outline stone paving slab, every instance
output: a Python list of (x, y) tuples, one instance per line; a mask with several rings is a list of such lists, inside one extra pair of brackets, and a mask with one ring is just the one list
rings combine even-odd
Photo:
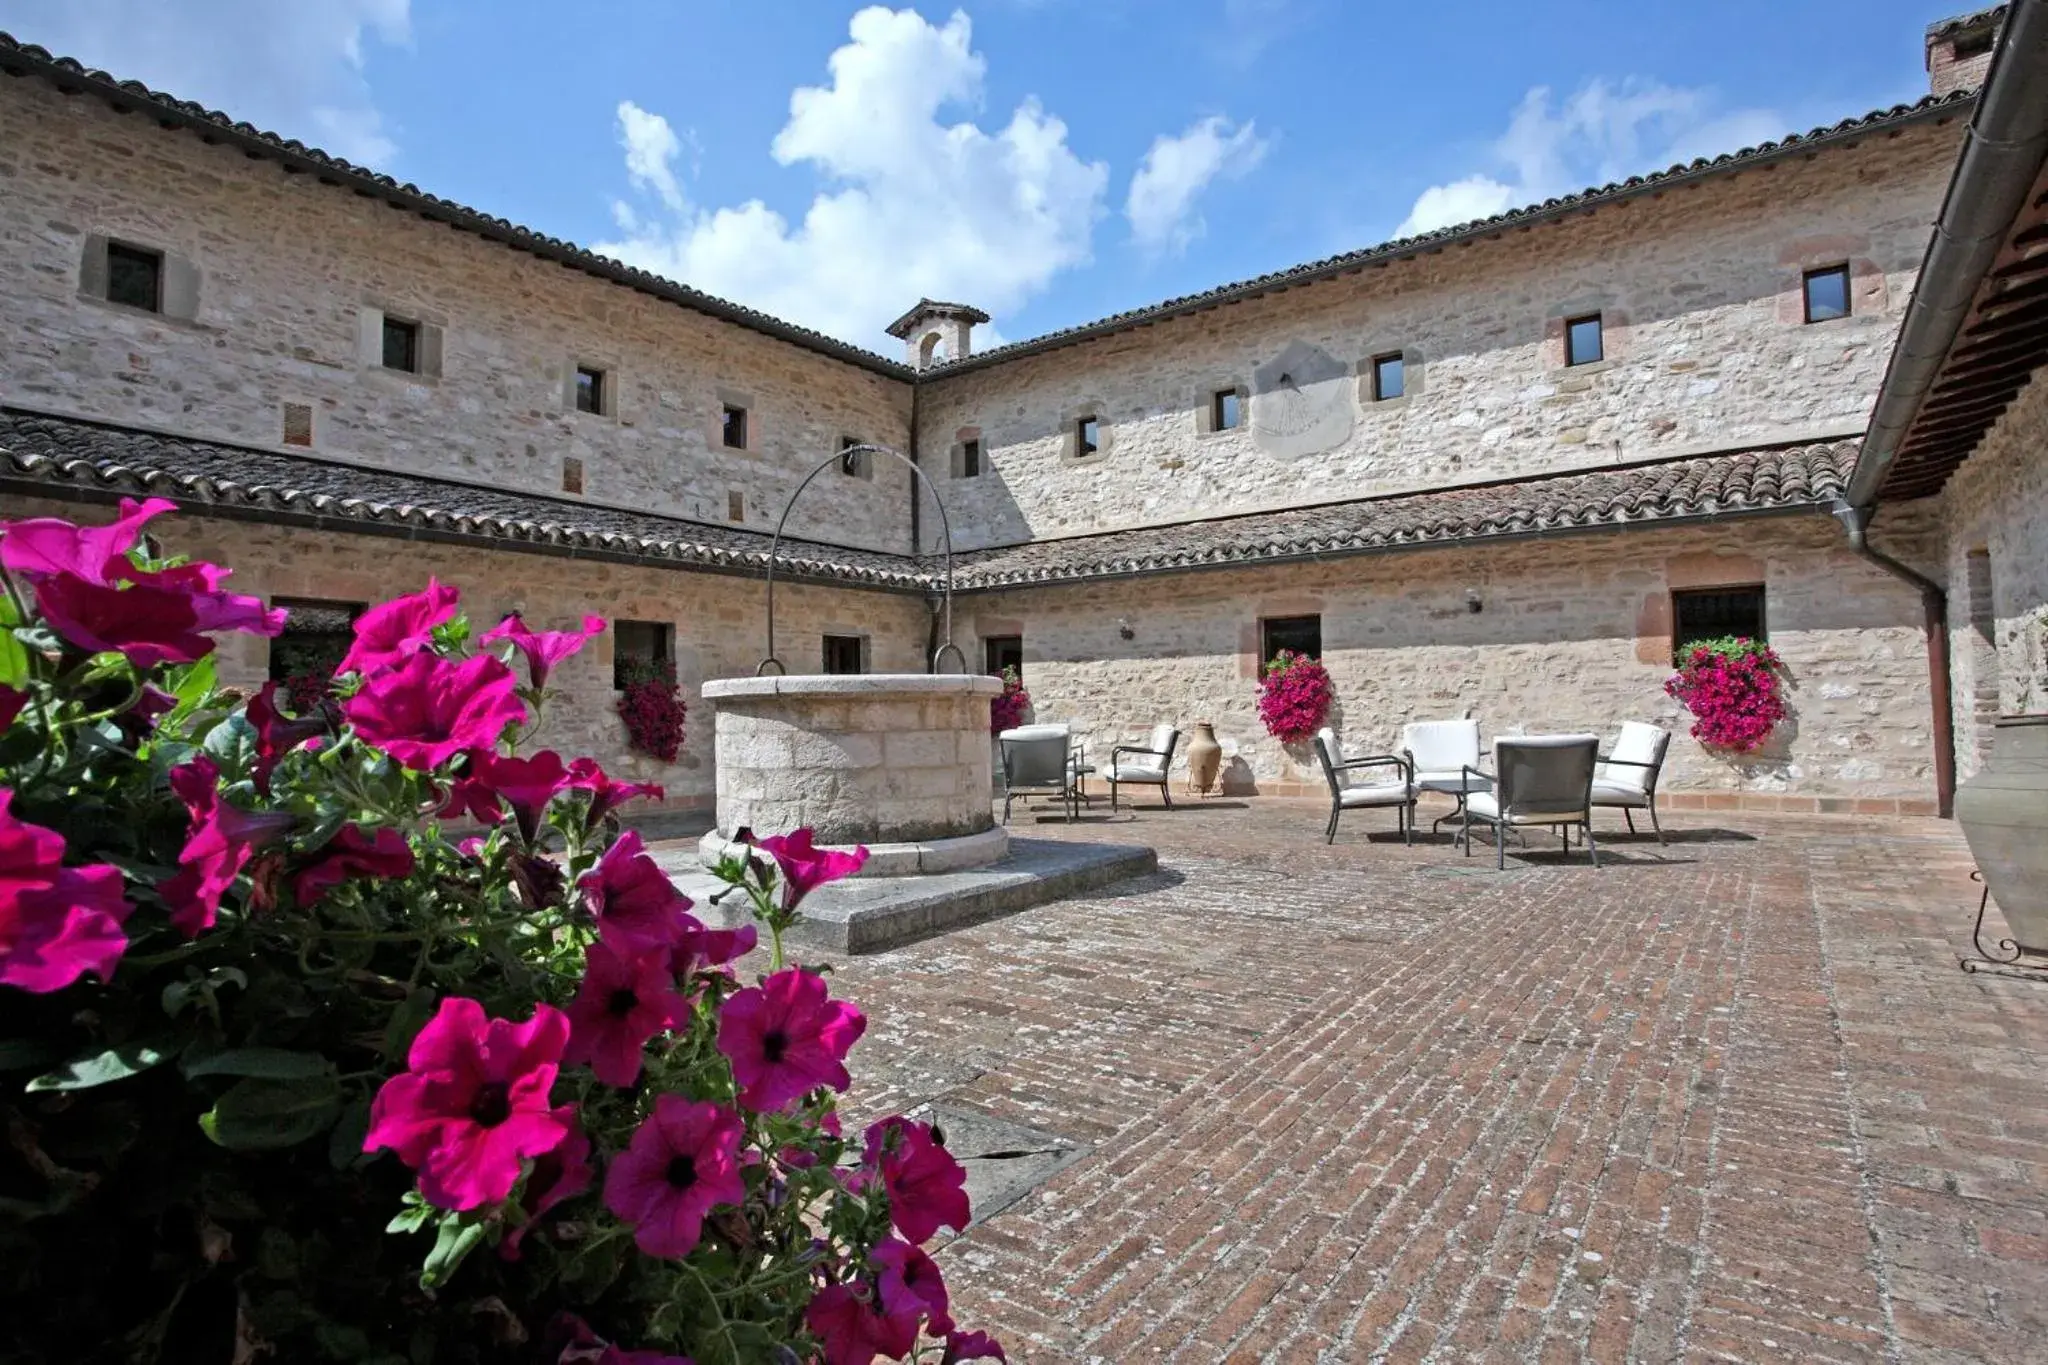
[[(1156, 871), (1157, 859), (1153, 849), (1136, 845), (1012, 838), (1007, 856), (987, 866), (956, 872), (905, 877), (859, 878), (829, 884), (804, 899), (801, 920), (785, 938), (792, 947), (823, 952), (861, 954), (893, 948)], [(736, 897), (720, 908), (710, 900), (725, 885), (702, 870), (694, 847), (654, 846), (650, 851), (678, 887), (691, 897), (708, 923), (737, 923), (746, 915)]]
[(1692, 814), (1675, 818), (1671, 844), (1607, 834), (1601, 871), (1547, 849), (1508, 862), (1348, 830), (1326, 848), (1321, 804), (1257, 800), (1142, 809), (1133, 820), (1021, 826), (1037, 838), (1155, 844), (1158, 872), (902, 948), (838, 961), (833, 986), (869, 1014), (847, 1107), (854, 1122), (928, 1103), (1059, 1136), (1087, 1152), (950, 1243), (941, 1254), (962, 1322), (991, 1327), (1026, 1362), (1484, 1360), (2022, 1362), (2048, 1357), (2048, 986), (1959, 973), (1976, 899), (1955, 827), (1932, 820)]

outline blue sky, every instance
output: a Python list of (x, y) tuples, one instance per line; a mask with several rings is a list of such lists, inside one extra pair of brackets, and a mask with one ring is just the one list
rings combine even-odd
[(964, 7), (870, 8), (821, 0), (591, 0), (0, 0), (1, 30), (412, 180), (426, 189), (893, 355), (882, 327), (923, 293), (977, 304), (995, 314), (994, 339), (1012, 340), (1263, 272), (1920, 97), (1922, 29), (1962, 6), (1923, 0), (1437, 0), (984, 0)]

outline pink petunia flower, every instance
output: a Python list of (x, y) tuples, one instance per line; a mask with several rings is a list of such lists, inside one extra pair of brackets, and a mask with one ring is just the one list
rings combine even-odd
[(902, 1236), (914, 1244), (923, 1244), (943, 1225), (964, 1231), (971, 1215), (965, 1186), (965, 1169), (932, 1138), (930, 1126), (900, 1117), (887, 1118), (866, 1129), (863, 1167), (879, 1174), (889, 1198), (891, 1221)]
[(559, 754), (549, 749), (527, 757), (502, 757), (487, 748), (471, 752), (465, 779), (456, 785), (474, 784), (510, 806), (524, 841), (530, 846), (538, 836), (540, 823), (550, 800), (568, 784), (568, 772)]
[(889, 1315), (929, 1319), (931, 1334), (944, 1337), (952, 1328), (952, 1321), (948, 1314), (949, 1298), (939, 1267), (931, 1257), (921, 1249), (894, 1236), (880, 1242), (870, 1253), (870, 1261), (877, 1270), (877, 1287), (882, 1311)]
[(682, 930), (671, 951), (670, 969), (675, 980), (687, 983), (693, 975), (722, 968), (753, 950), (758, 942), (758, 930), (751, 924), (729, 929), (713, 929), (704, 925), (692, 915), (686, 913), (681, 916)]
[(1006, 1362), (1006, 1356), (1000, 1344), (984, 1332), (954, 1332), (946, 1334), (945, 1348), (940, 1365), (955, 1365), (959, 1362), (977, 1359), (990, 1359)]
[(590, 805), (585, 816), (587, 829), (594, 829), (614, 810), (629, 800), (646, 797), (659, 801), (665, 799), (665, 790), (660, 784), (650, 783), (617, 782), (607, 776), (593, 758), (579, 757), (570, 764), (568, 787), (590, 791)]
[(686, 931), (686, 913), (693, 902), (676, 888), (659, 866), (646, 854), (639, 833), (628, 830), (608, 848), (594, 868), (579, 880), (587, 905), (596, 922), (601, 939), (623, 952), (633, 953), (670, 947), (679, 941)]
[(295, 821), (288, 812), (245, 812), (219, 799), (219, 769), (210, 757), (200, 755), (170, 770), (169, 785), (186, 807), (193, 824), (178, 857), (180, 869), (158, 887), (174, 925), (190, 938), (213, 925), (221, 900), (256, 848), (288, 831)]
[(9, 686), (0, 685), (0, 732), (4, 732), (25, 706), (29, 698), (29, 694)]
[(864, 1015), (849, 1002), (830, 1000), (823, 977), (794, 967), (768, 975), (759, 986), (738, 991), (721, 1006), (716, 1046), (731, 1062), (743, 1106), (761, 1112), (774, 1111), (824, 1085), (843, 1092), (851, 1083), (844, 1059), (865, 1028)]
[(120, 517), (104, 526), (82, 527), (58, 518), (39, 518), (0, 524), (0, 566), (27, 575), (69, 575), (106, 586), (110, 575), (132, 567), (127, 557), (141, 535), (142, 526), (160, 514), (175, 511), (175, 503), (158, 497), (141, 502), (123, 497)]
[(787, 835), (754, 840), (755, 846), (772, 857), (779, 868), (783, 885), (783, 909), (794, 912), (805, 896), (821, 885), (855, 875), (868, 859), (868, 849), (859, 845), (851, 852), (815, 848), (810, 828), (800, 828)]
[(321, 852), (318, 860), (305, 867), (292, 878), (293, 898), (301, 908), (315, 905), (326, 893), (352, 876), (367, 876), (382, 879), (400, 879), (410, 875), (415, 867), (415, 857), (403, 833), (395, 828), (380, 828), (367, 836), (361, 826), (345, 825)]
[(354, 623), (354, 643), (335, 670), (336, 676), (354, 671), (366, 675), (402, 662), (431, 648), (434, 628), (452, 619), (457, 612), (459, 592), (431, 578), (425, 590), (370, 607)]
[(545, 689), (553, 666), (578, 652), (587, 641), (605, 629), (604, 618), (586, 614), (580, 631), (556, 631), (530, 632), (516, 613), (507, 617), (480, 637), (480, 643), (491, 643), (502, 639), (510, 641), (525, 658), (532, 687), (537, 691)]
[(218, 584), (228, 573), (209, 565), (189, 565), (149, 573), (131, 567), (117, 586), (107, 586), (69, 575), (30, 576), (42, 616), (63, 639), (88, 653), (119, 652), (138, 670), (193, 662), (210, 654), (216, 647), (208, 632), (230, 631), (275, 637), (283, 628), (286, 612), (266, 608), (259, 598), (219, 591)]
[(535, 1159), (520, 1199), (526, 1219), (507, 1231), (498, 1249), (505, 1260), (520, 1260), (522, 1241), (545, 1214), (557, 1205), (586, 1191), (594, 1182), (594, 1169), (590, 1161), (592, 1146), (578, 1122), (572, 1118), (567, 1134), (556, 1146)]
[(918, 1316), (887, 1313), (877, 1305), (870, 1286), (839, 1283), (826, 1286), (816, 1294), (806, 1308), (805, 1324), (824, 1346), (824, 1365), (869, 1365), (878, 1356), (893, 1360), (906, 1356), (916, 1344)]
[(107, 982), (128, 944), (122, 926), (133, 908), (124, 898), (122, 874), (113, 866), (64, 867), (65, 842), (59, 832), (15, 818), (8, 809), (15, 793), (0, 787), (0, 983), (40, 995), (60, 990), (89, 972)]
[(686, 1256), (698, 1245), (705, 1217), (716, 1204), (737, 1205), (745, 1198), (739, 1151), (744, 1125), (737, 1111), (712, 1103), (691, 1101), (670, 1092), (657, 1096), (654, 1111), (638, 1128), (625, 1151), (612, 1160), (604, 1185), (604, 1203), (614, 1214), (634, 1226), (636, 1245), (648, 1256), (678, 1258)]
[(689, 1015), (689, 1002), (675, 991), (666, 951), (658, 948), (627, 957), (600, 941), (586, 949), (586, 972), (576, 997), (567, 1008), (572, 1027), (565, 1059), (568, 1064), (588, 1063), (601, 1083), (621, 1088), (632, 1086), (640, 1075), (646, 1043), (657, 1034), (678, 1027)]
[(304, 742), (324, 733), (327, 727), (324, 719), (318, 716), (287, 717), (278, 709), (277, 700), (280, 684), (273, 680), (267, 681), (245, 708), (245, 716), (257, 733), (257, 758), (252, 770), (252, 777), (258, 791), (268, 794), (271, 774), (283, 757)]
[(387, 1080), (376, 1095), (363, 1151), (391, 1149), (416, 1172), (422, 1197), (439, 1208), (464, 1211), (504, 1200), (521, 1177), (523, 1161), (555, 1150), (571, 1130), (573, 1107), (551, 1107), (549, 1098), (569, 1032), (569, 1021), (560, 1011), (541, 1003), (526, 1024), (487, 1018), (480, 1002), (450, 996), (415, 1039), (408, 1054), (408, 1070)]
[(525, 708), (516, 696), (516, 679), (503, 663), (486, 653), (454, 664), (424, 651), (376, 674), (342, 709), (363, 740), (382, 749), (403, 765), (424, 772), (438, 770), (466, 750), (492, 748), (508, 726), (525, 720)]

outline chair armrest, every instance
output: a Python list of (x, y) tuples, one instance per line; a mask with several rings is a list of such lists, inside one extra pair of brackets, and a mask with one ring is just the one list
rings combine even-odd
[(1596, 759), (1597, 763), (1619, 766), (1629, 766), (1647, 769), (1655, 769), (1662, 765), (1658, 762), (1654, 762), (1634, 760), (1625, 760), (1603, 756)]
[(1112, 748), (1111, 755), (1112, 763), (1118, 754), (1128, 753), (1164, 757), (1168, 751), (1155, 750), (1135, 745), (1117, 745)]
[(1469, 795), (1474, 789), (1471, 780), (1476, 777), (1487, 783), (1491, 783), (1493, 779), (1490, 775), (1470, 765), (1460, 765), (1461, 781), (1461, 794)]
[(1406, 758), (1396, 755), (1376, 755), (1347, 760), (1332, 765), (1335, 770), (1342, 771), (1358, 768), (1392, 765), (1400, 769), (1404, 782), (1412, 784), (1412, 763)]

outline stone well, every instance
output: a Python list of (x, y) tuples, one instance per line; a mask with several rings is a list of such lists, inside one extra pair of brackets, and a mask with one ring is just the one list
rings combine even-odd
[(999, 678), (970, 675), (885, 674), (735, 678), (707, 681), (702, 695), (715, 706), (716, 830), (703, 843), (709, 858), (741, 827), (766, 835), (809, 825), (818, 844), (870, 846), (869, 876), (942, 871), (996, 861), (1008, 844), (991, 811), (990, 700), (1002, 690)]

